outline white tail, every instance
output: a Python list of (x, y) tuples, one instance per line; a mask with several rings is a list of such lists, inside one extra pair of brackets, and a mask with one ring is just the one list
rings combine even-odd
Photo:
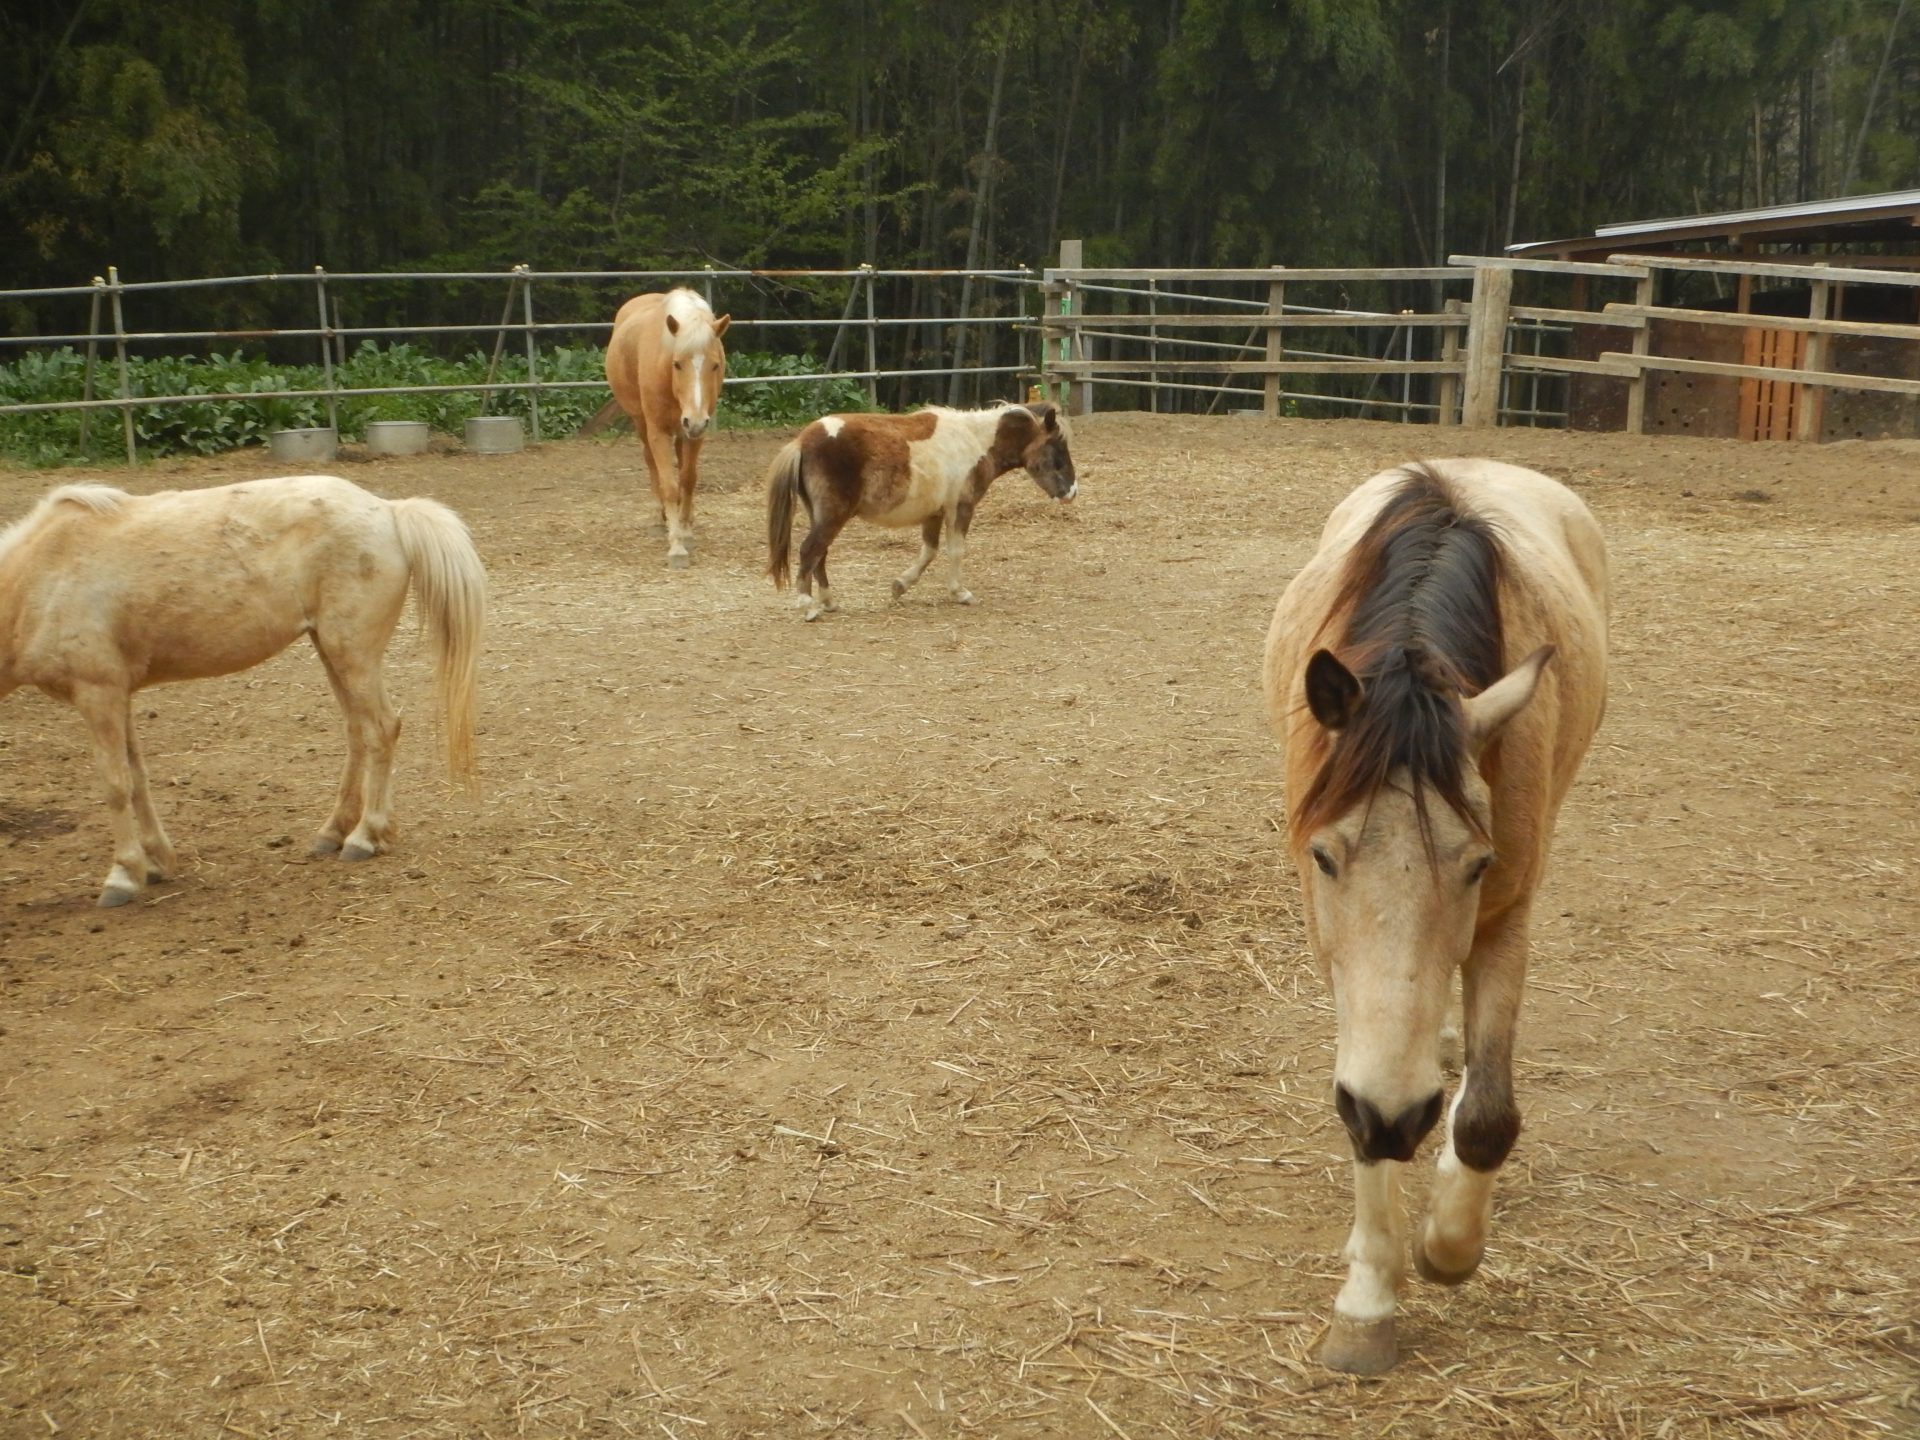
[(486, 612), (486, 574), (464, 521), (445, 505), (421, 497), (391, 501), (400, 542), (410, 565), (414, 592), (424, 627), (429, 631), (435, 662), (436, 688), (444, 720), (447, 761), (450, 775), (471, 785), (475, 775), (474, 737), (478, 656)]

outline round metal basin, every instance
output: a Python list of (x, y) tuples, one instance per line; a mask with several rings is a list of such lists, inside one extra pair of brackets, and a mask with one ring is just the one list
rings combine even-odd
[(465, 443), (469, 451), (482, 454), (505, 454), (518, 452), (524, 448), (525, 440), (524, 422), (518, 416), (482, 416), (468, 419), (465, 423)]

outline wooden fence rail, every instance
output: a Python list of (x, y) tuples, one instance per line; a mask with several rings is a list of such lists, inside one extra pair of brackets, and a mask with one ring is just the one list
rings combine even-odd
[[(1046, 271), (1041, 378), (1084, 414), (1100, 385), (1145, 389), (1157, 406), (1160, 389), (1258, 401), (1260, 414), (1278, 416), (1283, 398), (1397, 410), (1404, 419), (1423, 414), (1442, 424), (1493, 425), (1504, 421), (1570, 418), (1539, 395), (1542, 384), (1625, 397), (1624, 427), (1636, 433), (1648, 427), (1649, 377), (1659, 373), (1696, 374), (1782, 388), (1795, 438), (1819, 437), (1818, 399), (1800, 403), (1788, 386), (1912, 396), (1920, 418), (1920, 352), (1897, 344), (1886, 363), (1839, 371), (1828, 364), (1831, 340), (1920, 343), (1920, 322), (1835, 319), (1841, 294), (1852, 286), (1920, 287), (1920, 260), (1905, 272), (1876, 256), (1845, 266), (1793, 258), (1619, 255), (1605, 262), (1568, 262), (1527, 257), (1452, 255), (1447, 266), (1201, 270), (1080, 267), (1077, 243), (1063, 246), (1062, 266)], [(1689, 325), (1781, 334), (1758, 349), (1759, 365), (1682, 353)], [(1664, 280), (1677, 288), (1689, 273), (1736, 287), (1735, 310), (1657, 301)], [(1807, 311), (1787, 316), (1752, 313), (1748, 301), (1757, 280), (1807, 286)], [(1280, 382), (1301, 376), (1371, 378), (1359, 394), (1290, 394)], [(1347, 300), (1347, 287), (1378, 296), (1384, 286), (1421, 287), (1425, 307), (1361, 306)], [(1572, 292), (1570, 304), (1515, 303), (1517, 276), (1535, 290), (1561, 279)], [(1612, 332), (1627, 344), (1616, 348), (1592, 338)], [(1304, 305), (1304, 294), (1337, 303)]]

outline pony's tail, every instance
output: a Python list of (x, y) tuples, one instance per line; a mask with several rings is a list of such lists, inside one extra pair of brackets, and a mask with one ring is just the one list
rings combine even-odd
[(773, 462), (768, 478), (768, 517), (769, 575), (777, 589), (785, 589), (789, 580), (789, 560), (794, 503), (802, 481), (803, 456), (800, 441), (796, 438), (784, 447)]
[(464, 522), (450, 508), (426, 498), (390, 501), (401, 545), (409, 564), (413, 589), (424, 629), (428, 630), (435, 661), (436, 688), (444, 721), (447, 764), (451, 776), (471, 786), (476, 772), (474, 749), (475, 699), (479, 649), (486, 613), (486, 573)]

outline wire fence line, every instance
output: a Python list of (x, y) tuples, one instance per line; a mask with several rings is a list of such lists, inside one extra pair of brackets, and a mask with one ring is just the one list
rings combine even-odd
[[(1041, 280), (1027, 267), (970, 270), (860, 267), (833, 269), (540, 270), (520, 264), (507, 271), (310, 272), (127, 281), (113, 267), (87, 285), (0, 291), (0, 311), (32, 301), (86, 301), (88, 314), (85, 330), (0, 335), (0, 346), (28, 349), (86, 348), (81, 398), (0, 405), (0, 415), (79, 411), (83, 445), (92, 411), (119, 411), (128, 464), (138, 461), (134, 414), (139, 408), (304, 399), (325, 400), (329, 423), (337, 430), (342, 400), (379, 395), (480, 394), (487, 409), (502, 394), (525, 393), (532, 440), (542, 439), (540, 397), (545, 392), (605, 389), (605, 381), (543, 375), (540, 338), (571, 335), (600, 339), (613, 330), (612, 307), (590, 292), (557, 287), (620, 287), (623, 295), (682, 284), (701, 291), (717, 310), (716, 290), (774, 287), (815, 301), (813, 314), (734, 313), (731, 330), (774, 335), (832, 335), (823, 368), (796, 373), (727, 376), (729, 388), (842, 381), (858, 383), (877, 406), (881, 382), (944, 379), (947, 403), (1001, 394), (1038, 373), (1035, 356)], [(130, 347), (183, 347), (223, 343), (278, 346), (310, 344), (324, 382), (318, 387), (180, 394), (137, 394), (128, 374)], [(128, 324), (129, 297), (251, 286), (311, 288), (313, 322), (262, 326), (134, 329)], [(462, 336), (493, 337), (485, 380), (452, 384), (350, 385), (339, 383), (334, 368), (346, 363), (349, 341)], [(450, 282), (506, 285), (499, 317), (454, 323), (352, 325), (343, 318), (341, 289), (360, 284), (413, 286)], [(602, 318), (537, 318), (536, 286), (571, 311), (598, 302)], [(944, 313), (941, 288), (948, 281), (969, 287), (968, 313)], [(526, 367), (524, 379), (501, 377), (501, 367), (515, 335)], [(846, 295), (837, 315), (818, 309), (819, 293), (844, 285)], [(881, 313), (883, 293), (895, 311), (904, 291), (906, 313)], [(109, 351), (115, 372), (110, 380), (100, 372)], [(882, 359), (883, 337), (893, 353), (890, 364)]]

